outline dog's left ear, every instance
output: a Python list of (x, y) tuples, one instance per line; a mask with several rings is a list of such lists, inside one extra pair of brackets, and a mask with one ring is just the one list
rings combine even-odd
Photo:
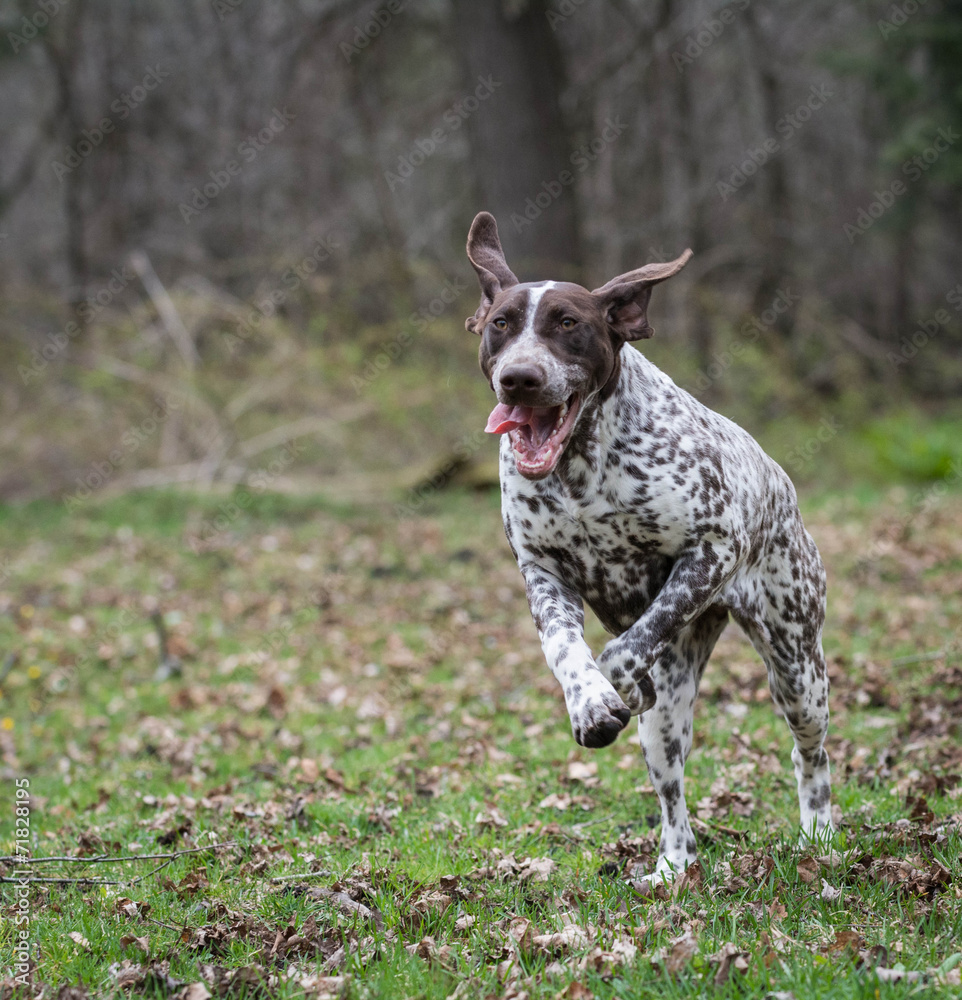
[(694, 253), (687, 248), (680, 257), (670, 262), (649, 264), (612, 279), (591, 293), (599, 298), (607, 323), (614, 333), (623, 341), (650, 338), (654, 331), (648, 322), (647, 311), (652, 286), (677, 274), (685, 265)]
[(474, 316), (465, 319), (466, 329), (480, 335), (483, 329), (484, 320), (496, 295), (503, 290), (518, 284), (518, 280), (508, 266), (500, 243), (496, 221), (489, 212), (481, 212), (475, 218), (470, 229), (467, 241), (467, 255), (478, 276), (482, 294), (480, 305)]

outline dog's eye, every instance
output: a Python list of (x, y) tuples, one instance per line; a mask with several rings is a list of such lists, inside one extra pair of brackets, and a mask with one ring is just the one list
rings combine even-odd
[(507, 328), (507, 322), (505, 318), (499, 317), (493, 321), (494, 327), (499, 330), (503, 330)]
[(577, 325), (577, 321), (573, 318), (569, 317), (565, 317), (561, 322), (562, 329), (568, 330), (572, 329)]

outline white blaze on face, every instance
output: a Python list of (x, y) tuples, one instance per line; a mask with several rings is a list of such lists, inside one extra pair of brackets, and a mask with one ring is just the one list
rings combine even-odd
[(505, 367), (518, 364), (537, 364), (546, 374), (546, 390), (561, 392), (566, 380), (567, 367), (561, 363), (538, 337), (535, 328), (535, 318), (541, 299), (548, 290), (555, 287), (556, 282), (548, 281), (527, 290), (528, 299), (523, 330), (499, 357), (494, 368), (492, 382), (500, 400), (500, 376)]

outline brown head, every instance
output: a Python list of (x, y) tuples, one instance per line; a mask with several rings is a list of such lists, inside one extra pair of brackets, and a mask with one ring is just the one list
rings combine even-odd
[(531, 479), (540, 479), (552, 473), (582, 413), (606, 387), (616, 371), (618, 354), (625, 342), (650, 337), (653, 332), (646, 315), (652, 286), (678, 273), (693, 254), (689, 249), (673, 262), (650, 264), (614, 278), (593, 292), (571, 282), (519, 282), (506, 263), (493, 215), (484, 211), (476, 216), (468, 235), (467, 254), (481, 285), (481, 301), (476, 313), (465, 321), (466, 328), (481, 337), (480, 365), (499, 401), (489, 418), (486, 430), (492, 433), (509, 433), (519, 473)]

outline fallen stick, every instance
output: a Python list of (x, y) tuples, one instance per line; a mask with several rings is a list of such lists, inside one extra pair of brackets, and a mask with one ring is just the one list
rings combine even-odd
[(16, 855), (0, 857), (0, 863), (11, 863), (19, 865), (53, 862), (60, 862), (84, 864), (117, 863), (145, 860), (172, 860), (185, 855), (204, 852), (224, 847), (235, 846), (236, 842), (224, 842), (201, 847), (180, 850), (176, 852), (148, 855), (136, 855), (120, 857), (113, 857), (106, 855), (99, 855), (85, 858), (70, 856), (25, 857)]

